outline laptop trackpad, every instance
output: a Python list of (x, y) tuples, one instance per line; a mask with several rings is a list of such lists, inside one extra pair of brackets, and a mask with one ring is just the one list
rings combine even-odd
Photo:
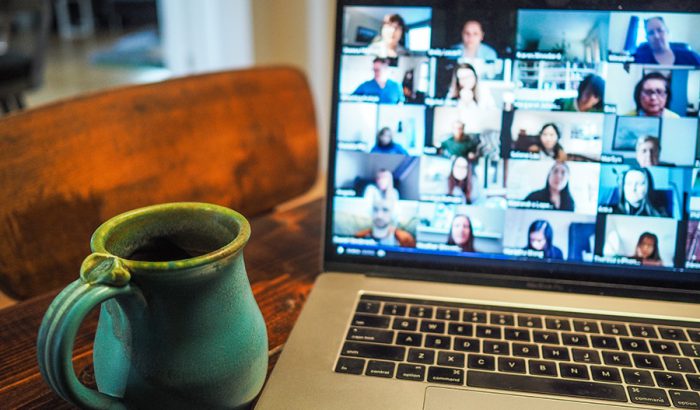
[[(591, 410), (600, 408), (602, 404), (585, 403), (553, 398), (536, 398), (506, 393), (473, 391), (434, 387), (427, 387), (425, 393), (424, 410), (470, 410), (474, 409), (487, 410), (500, 410), (510, 408), (522, 408), (526, 409), (535, 408), (542, 410)], [(624, 408), (613, 404), (609, 408)]]

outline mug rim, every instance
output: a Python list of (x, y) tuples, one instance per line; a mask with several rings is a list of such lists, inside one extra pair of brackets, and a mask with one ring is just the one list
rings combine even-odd
[[(155, 271), (187, 269), (203, 266), (236, 254), (243, 248), (249, 239), (251, 231), (249, 222), (243, 215), (227, 207), (203, 202), (173, 202), (153, 205), (131, 210), (117, 215), (107, 220), (98, 227), (93, 234), (90, 243), (93, 252), (104, 253), (111, 255), (123, 261), (128, 268), (136, 270)], [(171, 210), (193, 210), (214, 211), (229, 217), (238, 225), (238, 233), (232, 241), (221, 247), (211, 252), (191, 258), (169, 261), (142, 261), (130, 259), (116, 255), (106, 249), (106, 241), (109, 237), (110, 232), (116, 227), (137, 216), (159, 211), (169, 211)]]

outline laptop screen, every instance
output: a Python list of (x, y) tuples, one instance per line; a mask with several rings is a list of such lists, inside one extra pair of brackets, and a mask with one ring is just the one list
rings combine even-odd
[(700, 7), (695, 1), (584, 2), (582, 1), (388, 1), (340, 2), (338, 12), (326, 243), (326, 261), (463, 272), (524, 273), (530, 275), (700, 289), (700, 151), (698, 124), (700, 97)]

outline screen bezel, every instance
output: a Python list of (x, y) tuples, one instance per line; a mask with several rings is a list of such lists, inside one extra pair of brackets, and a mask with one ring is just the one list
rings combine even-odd
[[(563, 291), (688, 301), (697, 301), (700, 296), (700, 272), (684, 269), (671, 270), (591, 263), (522, 261), (518, 260), (470, 258), (441, 255), (437, 263), (435, 255), (413, 254), (402, 260), (383, 258), (342, 255), (335, 253), (336, 245), (332, 241), (333, 202), (337, 154), (337, 130), (339, 99), (340, 64), (342, 55), (343, 19), (343, 9), (347, 6), (385, 6), (424, 7), (428, 6), (449, 7), (449, 1), (402, 0), (336, 0), (336, 25), (334, 51), (328, 165), (323, 243), (323, 269), (409, 279), (429, 280)], [(700, 4), (692, 0), (676, 0), (672, 1), (654, 0), (625, 1), (587, 0), (492, 0), (488, 5), (495, 8), (520, 9), (649, 11), (700, 13)], [(623, 271), (635, 270), (634, 276), (619, 274)], [(452, 0), (469, 3), (480, 4), (474, 0)], [(452, 257), (459, 263), (450, 264)]]

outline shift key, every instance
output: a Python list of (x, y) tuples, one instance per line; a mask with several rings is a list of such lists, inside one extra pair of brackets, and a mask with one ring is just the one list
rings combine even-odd
[(359, 357), (375, 359), (379, 359), (397, 361), (402, 361), (405, 356), (405, 348), (403, 347), (383, 345), (352, 342), (346, 342), (343, 346), (341, 356)]

